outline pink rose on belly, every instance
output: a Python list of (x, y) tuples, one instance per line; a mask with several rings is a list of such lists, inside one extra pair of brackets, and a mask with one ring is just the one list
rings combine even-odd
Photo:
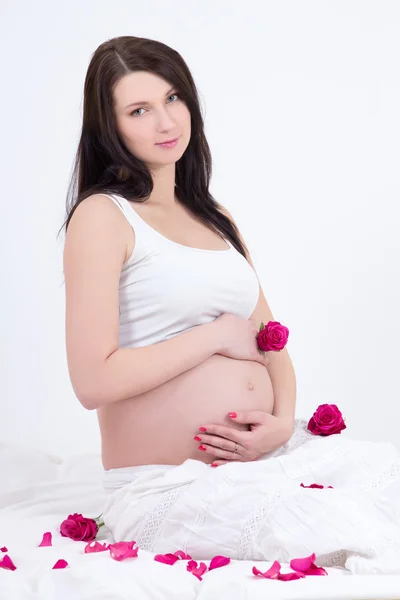
[(261, 323), (259, 332), (257, 335), (258, 348), (263, 352), (270, 351), (281, 351), (286, 346), (289, 334), (288, 328), (279, 322), (273, 321), (269, 321), (265, 327), (263, 322)]
[(96, 520), (84, 517), (80, 514), (75, 513), (68, 516), (68, 518), (61, 523), (60, 532), (63, 537), (67, 537), (75, 541), (84, 541), (89, 542), (95, 539), (98, 532), (99, 527)]
[(347, 429), (341, 412), (335, 404), (322, 404), (317, 409), (309, 421), (307, 429), (312, 433), (316, 435), (326, 436), (334, 434), (339, 434), (342, 430)]

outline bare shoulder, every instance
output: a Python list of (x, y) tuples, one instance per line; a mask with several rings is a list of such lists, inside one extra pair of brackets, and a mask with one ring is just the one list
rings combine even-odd
[(128, 255), (128, 251), (132, 244), (133, 231), (125, 216), (117, 205), (108, 197), (102, 194), (92, 194), (78, 204), (71, 218), (67, 232), (66, 243), (69, 237), (79, 238), (92, 236), (103, 233), (108, 237), (115, 240), (115, 244), (120, 247), (124, 246), (124, 262)]
[(105, 218), (110, 218), (114, 220), (124, 221), (123, 216), (120, 209), (116, 205), (110, 198), (102, 194), (92, 194), (79, 203), (74, 212), (71, 222), (71, 224), (77, 215), (80, 221), (84, 220), (88, 218), (92, 219), (93, 218), (101, 220)]

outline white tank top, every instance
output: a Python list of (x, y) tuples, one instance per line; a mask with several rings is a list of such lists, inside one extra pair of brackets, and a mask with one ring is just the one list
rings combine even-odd
[(131, 255), (122, 267), (119, 284), (119, 308), (120, 312), (119, 347), (141, 347), (166, 340), (202, 324), (209, 323), (223, 313), (230, 313), (248, 319), (257, 305), (259, 294), (259, 281), (253, 268), (228, 240), (229, 248), (224, 250), (211, 250), (192, 248), (169, 240), (144, 221), (124, 197), (114, 194), (101, 194), (110, 198), (121, 210), (134, 230), (135, 236), (135, 245)]

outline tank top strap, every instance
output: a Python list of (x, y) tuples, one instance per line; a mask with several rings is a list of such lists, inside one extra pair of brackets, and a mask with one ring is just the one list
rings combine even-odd
[(141, 220), (137, 216), (134, 210), (129, 203), (123, 196), (115, 194), (107, 193), (100, 193), (97, 195), (103, 195), (111, 199), (121, 210), (130, 224), (135, 228), (133, 229), (141, 228)]

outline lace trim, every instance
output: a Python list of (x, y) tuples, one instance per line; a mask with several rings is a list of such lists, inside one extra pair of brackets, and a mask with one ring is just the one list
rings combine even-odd
[(159, 534), (160, 528), (172, 506), (178, 498), (186, 489), (191, 484), (187, 484), (168, 490), (161, 495), (158, 504), (150, 510), (150, 512), (143, 518), (143, 525), (140, 532), (137, 536), (137, 546), (145, 550), (152, 551), (156, 540)]
[(360, 486), (362, 490), (367, 491), (378, 489), (383, 489), (396, 481), (399, 481), (399, 488), (400, 490), (400, 461), (395, 461), (377, 477), (369, 483), (365, 485)]
[(261, 523), (264, 523), (268, 515), (281, 498), (281, 492), (278, 491), (268, 498), (252, 512), (245, 522), (240, 535), (240, 541), (237, 554), (239, 560), (254, 560), (252, 545), (253, 540), (255, 540), (259, 531)]
[(316, 557), (316, 565), (323, 567), (340, 567), (344, 568), (348, 558), (351, 552), (344, 550), (339, 550), (325, 555), (321, 555)]

